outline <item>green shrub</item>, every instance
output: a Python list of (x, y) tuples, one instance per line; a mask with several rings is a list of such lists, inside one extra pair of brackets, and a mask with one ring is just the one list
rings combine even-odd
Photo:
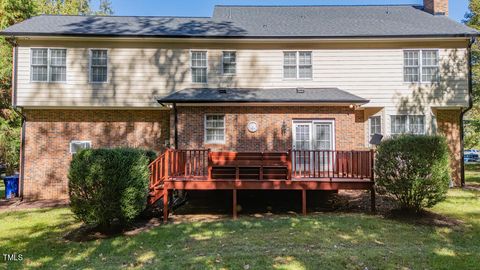
[(127, 148), (117, 148), (115, 149), (85, 149), (74, 155), (68, 175), (69, 183), (69, 192), (72, 210), (76, 217), (85, 223), (98, 226), (103, 229), (113, 225), (125, 226), (136, 217), (145, 209), (147, 201), (149, 175), (148, 164), (155, 156), (154, 152)]
[(383, 141), (379, 146), (377, 150), (375, 167), (376, 183), (379, 188), (395, 197), (403, 209), (417, 212), (423, 208), (433, 206), (446, 198), (446, 194), (448, 190), (450, 177), (449, 160), (448, 149), (445, 138), (438, 136), (426, 136), (404, 135)]

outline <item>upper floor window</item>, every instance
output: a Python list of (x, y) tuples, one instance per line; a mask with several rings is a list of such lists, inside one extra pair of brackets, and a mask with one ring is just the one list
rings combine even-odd
[(90, 53), (90, 81), (93, 82), (107, 82), (108, 78), (108, 54), (107, 50), (93, 49), (92, 49)]
[(439, 74), (439, 61), (438, 50), (404, 50), (404, 82), (434, 82), (438, 80)]
[(205, 143), (218, 143), (222, 144), (225, 143), (225, 115), (206, 115), (205, 118)]
[(31, 80), (37, 82), (66, 82), (66, 49), (54, 49), (40, 48), (38, 49), (31, 49)]
[(228, 75), (234, 75), (236, 72), (236, 52), (234, 51), (225, 51), (224, 50), (222, 59), (223, 67), (223, 74)]
[(284, 63), (283, 67), (284, 73), (283, 75), (285, 79), (312, 79), (312, 52), (308, 51), (290, 51), (288, 52), (284, 52)]
[(207, 63), (208, 65), (207, 56), (207, 52), (205, 51), (192, 51), (191, 54), (191, 64), (192, 82), (197, 83), (206, 83), (207, 81)]
[(391, 135), (395, 135), (407, 133), (416, 134), (425, 134), (425, 115), (391, 115)]

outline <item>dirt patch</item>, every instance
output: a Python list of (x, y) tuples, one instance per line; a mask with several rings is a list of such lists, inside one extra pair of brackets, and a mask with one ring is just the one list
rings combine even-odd
[(140, 219), (136, 221), (132, 224), (126, 228), (121, 228), (113, 226), (107, 229), (108, 230), (103, 229), (101, 230), (97, 227), (92, 226), (84, 225), (68, 233), (64, 237), (65, 239), (70, 241), (79, 242), (91, 241), (101, 239), (105, 239), (120, 236), (133, 236), (139, 234), (139, 233), (148, 231), (161, 225), (163, 220), (158, 218), (154, 217), (152, 218), (144, 219)]
[[(376, 194), (376, 202), (377, 214), (380, 214), (386, 218), (417, 225), (421, 225), (442, 227), (457, 228), (464, 224), (462, 221), (425, 210), (418, 213), (414, 213), (403, 211), (398, 209), (398, 205), (392, 197), (385, 195)], [(343, 190), (336, 194), (335, 193), (333, 200), (338, 211), (355, 212), (368, 212), (370, 208), (370, 193), (366, 191), (350, 190)]]
[(15, 199), (4, 200), (0, 200), (0, 212), (5, 211), (15, 211), (27, 209), (42, 208), (48, 208), (55, 207), (66, 206), (69, 204), (68, 200), (49, 200), (27, 201), (23, 201), (18, 198), (13, 198)]
[(399, 209), (395, 209), (390, 211), (386, 217), (392, 219), (397, 220), (408, 223), (419, 225), (454, 228), (459, 227), (464, 224), (462, 221), (456, 219), (441, 215), (425, 210), (418, 213), (414, 213), (406, 211), (403, 211)]

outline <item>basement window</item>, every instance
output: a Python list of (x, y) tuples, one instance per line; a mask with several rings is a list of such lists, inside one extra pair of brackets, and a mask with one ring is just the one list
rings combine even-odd
[(84, 141), (74, 140), (70, 142), (70, 152), (71, 154), (75, 154), (84, 149), (88, 149), (91, 148), (91, 141)]

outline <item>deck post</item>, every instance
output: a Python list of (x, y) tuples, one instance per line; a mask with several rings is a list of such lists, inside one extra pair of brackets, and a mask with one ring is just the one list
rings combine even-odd
[(237, 218), (237, 190), (235, 189), (233, 189), (233, 219), (236, 220)]
[(292, 150), (290, 149), (288, 150), (287, 159), (287, 180), (291, 180), (292, 178)]
[(371, 195), (371, 209), (372, 213), (376, 213), (376, 200), (375, 189), (373, 185), (370, 191)]
[(306, 189), (302, 189), (302, 213), (305, 217), (307, 214), (307, 200), (306, 196), (307, 198), (307, 193)]
[[(163, 209), (163, 222), (165, 225), (168, 221), (168, 217), (169, 213), (168, 204), (169, 197), (168, 190), (166, 187), (164, 187), (163, 204), (164, 202)], [(164, 186), (167, 186), (165, 184), (164, 182)]]

